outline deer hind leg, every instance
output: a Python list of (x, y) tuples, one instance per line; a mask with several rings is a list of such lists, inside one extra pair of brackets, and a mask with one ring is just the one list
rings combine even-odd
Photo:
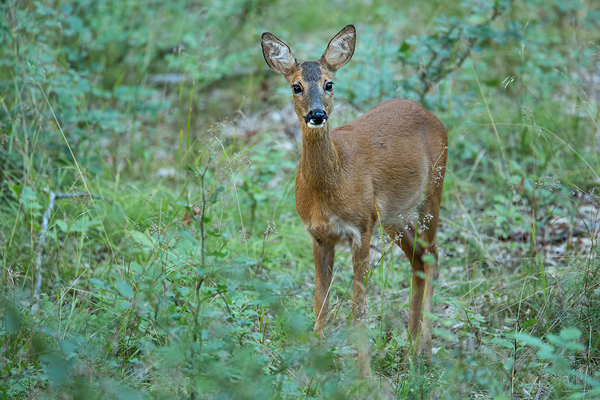
[(353, 289), (353, 315), (356, 328), (357, 337), (356, 344), (358, 348), (358, 360), (360, 373), (363, 378), (370, 378), (371, 374), (370, 362), (367, 337), (367, 314), (366, 289), (365, 285), (369, 264), (370, 242), (373, 224), (371, 224), (370, 229), (362, 233), (361, 242), (359, 246), (352, 244), (353, 254), (353, 266), (354, 270)]
[[(424, 314), (431, 313), (432, 306), (433, 285), (438, 276), (437, 263), (437, 252), (435, 242), (435, 234), (437, 226), (437, 212), (434, 217), (421, 218), (420, 224), (427, 222), (427, 225), (422, 225), (423, 235), (420, 235), (412, 222), (406, 223), (404, 227), (400, 226), (393, 226), (386, 228), (387, 232), (403, 250), (412, 266), (412, 283), (409, 325), (409, 331), (413, 349), (430, 358), (432, 342), (428, 321)], [(422, 257), (427, 254), (433, 255), (435, 261), (431, 263), (426, 262), (427, 258)], [(424, 210), (433, 211), (424, 205)], [(426, 248), (422, 244), (426, 242)]]
[[(423, 205), (420, 215), (420, 223), (424, 239), (427, 247), (422, 254), (430, 256), (423, 259), (425, 279), (417, 277), (417, 284), (425, 288), (420, 288), (421, 292), (425, 294), (422, 298), (423, 304), (421, 315), (421, 327), (423, 331), (421, 341), (418, 346), (418, 350), (427, 357), (431, 357), (432, 343), (429, 321), (425, 314), (432, 314), (432, 301), (434, 286), (439, 277), (438, 264), (437, 239), (436, 237), (439, 218), (439, 210), (442, 192), (441, 182), (439, 186), (434, 186), (432, 192)], [(413, 284), (415, 281), (415, 275), (413, 269)], [(443, 184), (443, 174), (441, 177)]]
[(427, 294), (427, 287), (425, 277), (427, 272), (422, 257), (425, 250), (422, 244), (423, 240), (421, 236), (416, 231), (413, 223), (409, 222), (402, 226), (394, 226), (386, 228), (386, 231), (390, 237), (394, 239), (397, 245), (402, 248), (412, 266), (412, 277), (409, 324), (408, 329), (412, 345), (414, 350), (421, 349), (425, 344), (430, 338), (422, 336), (425, 332), (422, 328), (423, 311)]
[(315, 324), (314, 331), (317, 333), (322, 333), (327, 322), (329, 307), (329, 297), (331, 285), (334, 260), (334, 243), (313, 238), (313, 252), (315, 264)]

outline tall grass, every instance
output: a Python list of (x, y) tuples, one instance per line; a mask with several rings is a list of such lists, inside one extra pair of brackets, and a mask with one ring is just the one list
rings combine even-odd
[[(597, 36), (600, 11), (594, 2), (436, 2), (335, 4), (324, 14), (321, 2), (307, 1), (301, 14), (292, 2), (253, 1), (198, 3), (180, 1), (150, 6), (131, 1), (114, 3), (10, 0), (0, 5), (0, 271), (1, 275), (0, 390), (3, 398), (495, 398), (600, 398), (599, 188), (598, 125), (599, 106)], [(326, 40), (348, 22), (358, 24), (358, 46), (353, 61), (337, 75), (335, 124), (361, 114), (381, 100), (392, 97), (419, 98), (446, 124), (450, 143), (439, 234), (440, 272), (434, 295), (434, 360), (414, 358), (406, 351), (410, 265), (380, 229), (374, 232), (369, 294), (373, 381), (360, 381), (351, 339), (351, 253), (346, 247), (337, 251), (331, 293), (332, 320), (323, 340), (312, 334), (314, 276), (310, 242), (294, 210), (294, 178), (300, 151), (297, 120), (289, 108), (285, 82), (269, 74), (260, 53), (259, 37), (264, 29), (299, 45), (299, 58), (318, 58)]]

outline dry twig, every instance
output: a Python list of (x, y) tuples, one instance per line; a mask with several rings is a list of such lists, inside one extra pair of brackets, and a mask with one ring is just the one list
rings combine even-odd
[(35, 273), (36, 273), (34, 287), (34, 296), (36, 300), (36, 308), (39, 303), (40, 290), (42, 282), (41, 269), (42, 260), (44, 249), (44, 245), (46, 238), (46, 233), (48, 228), (48, 224), (57, 198), (63, 198), (84, 197), (89, 196), (100, 199), (100, 197), (96, 195), (90, 195), (86, 193), (78, 192), (61, 193), (49, 192), (49, 196), (48, 207), (43, 215), (40, 236), (40, 240), (37, 253)]

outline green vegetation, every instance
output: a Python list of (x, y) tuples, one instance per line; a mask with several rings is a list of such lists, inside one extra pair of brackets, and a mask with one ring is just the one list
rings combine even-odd
[[(530, 0), (362, 1), (352, 5), (345, 1), (243, 0), (192, 2), (5, 0), (0, 5), (0, 395), (6, 399), (78, 398), (302, 399), (311, 398), (483, 398), (600, 399), (600, 33), (600, 4), (594, 1)], [(439, 233), (440, 275), (434, 298), (434, 357), (430, 362), (409, 356), (406, 341), (410, 273), (407, 259), (378, 232), (374, 232), (369, 295), (373, 382), (360, 381), (351, 342), (351, 257), (348, 249), (338, 249), (332, 295), (333, 319), (324, 340), (312, 335), (313, 267), (311, 243), (294, 209), (294, 180), (300, 150), (297, 119), (289, 107), (291, 93), (283, 79), (269, 71), (260, 52), (260, 33), (270, 31), (291, 45), (299, 59), (317, 58), (333, 35), (349, 22), (357, 25), (358, 43), (353, 60), (337, 74), (335, 126), (362, 113), (382, 100), (394, 97), (417, 99), (438, 116), (448, 129), (450, 146)]]

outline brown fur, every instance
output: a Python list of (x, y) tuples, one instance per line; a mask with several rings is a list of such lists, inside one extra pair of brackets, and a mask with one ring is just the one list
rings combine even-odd
[[(431, 301), (434, 283), (438, 276), (437, 263), (436, 235), (447, 154), (447, 136), (444, 127), (435, 116), (413, 101), (397, 99), (384, 101), (365, 114), (345, 125), (330, 130), (328, 121), (320, 128), (310, 128), (305, 119), (309, 112), (319, 106), (329, 115), (333, 110), (333, 92), (324, 91), (325, 84), (332, 81), (337, 70), (349, 61), (354, 51), (355, 35), (354, 27), (350, 25), (343, 29), (330, 43), (319, 61), (321, 72), (319, 81), (303, 80), (303, 64), (296, 61), (288, 47), (268, 32), (263, 35), (263, 52), (268, 63), (274, 71), (284, 74), (290, 85), (299, 85), (304, 92), (294, 95), (294, 106), (302, 128), (302, 154), (296, 181), (296, 209), (313, 241), (316, 279), (315, 288), (315, 331), (322, 333), (327, 321), (335, 244), (350, 239), (353, 253), (354, 279), (353, 311), (355, 322), (362, 328), (358, 340), (359, 368), (363, 376), (370, 376), (370, 371), (365, 323), (367, 307), (365, 282), (372, 231), (380, 219), (387, 232), (405, 252), (413, 267), (412, 289), (409, 330), (414, 348), (427, 355), (431, 353), (431, 336), (427, 320), (423, 316), (425, 312), (431, 312)], [(427, 252), (434, 256), (435, 264), (426, 264), (421, 257)], [(414, 239), (417, 234), (428, 244), (426, 249)], [(414, 213), (420, 214), (418, 219), (409, 216)], [(422, 233), (415, 233), (415, 223)], [(313, 72), (310, 76), (319, 76)]]

